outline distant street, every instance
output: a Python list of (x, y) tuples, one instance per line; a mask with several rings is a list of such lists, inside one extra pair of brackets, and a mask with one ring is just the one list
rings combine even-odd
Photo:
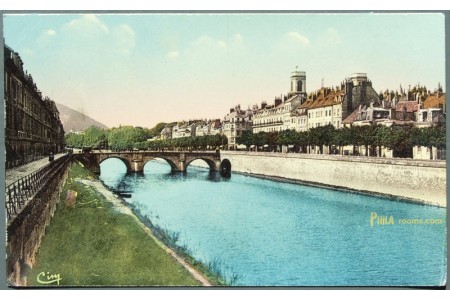
[[(30, 174), (35, 171), (48, 164), (49, 162), (48, 158), (49, 157), (34, 161), (29, 163), (15, 168), (9, 169), (5, 171), (5, 178), (6, 186), (7, 186), (19, 179)], [(64, 153), (60, 154), (57, 154), (54, 156), (55, 160), (59, 158), (64, 155), (66, 154)]]

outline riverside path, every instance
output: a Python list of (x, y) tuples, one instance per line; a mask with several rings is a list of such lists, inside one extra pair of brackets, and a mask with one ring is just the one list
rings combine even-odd
[[(6, 186), (7, 186), (13, 183), (19, 179), (24, 177), (32, 173), (45, 166), (50, 163), (49, 162), (48, 157), (46, 158), (40, 159), (17, 167), (5, 170), (5, 180)], [(61, 157), (67, 153), (62, 153), (60, 154), (55, 154), (54, 157), (55, 160)]]

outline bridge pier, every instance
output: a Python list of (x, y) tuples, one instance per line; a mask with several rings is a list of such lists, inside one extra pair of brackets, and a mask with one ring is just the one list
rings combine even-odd
[(143, 173), (144, 166), (145, 164), (143, 160), (137, 159), (132, 161), (131, 172), (136, 173)]
[(97, 175), (100, 175), (101, 171), (100, 169), (100, 165), (93, 165), (95, 166), (90, 166), (89, 169), (91, 172)]
[(221, 161), (219, 160), (220, 161), (216, 161), (215, 164), (215, 170), (213, 171), (220, 171), (221, 169)]
[(179, 157), (178, 168), (179, 166), (179, 171), (184, 172), (186, 171), (186, 154), (184, 153), (180, 153)]

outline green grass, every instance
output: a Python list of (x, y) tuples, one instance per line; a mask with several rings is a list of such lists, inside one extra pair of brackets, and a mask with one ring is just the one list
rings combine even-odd
[[(60, 286), (194, 286), (201, 285), (190, 274), (161, 248), (156, 243), (140, 226), (132, 216), (119, 213), (114, 210), (111, 203), (95, 190), (76, 181), (77, 178), (93, 178), (80, 164), (73, 164), (54, 216), (47, 230), (38, 253), (36, 265), (29, 272), (27, 279), (29, 286), (44, 286), (36, 280), (41, 271), (50, 274), (60, 274)], [(66, 193), (69, 188), (78, 192), (75, 208), (68, 208), (65, 204)]]

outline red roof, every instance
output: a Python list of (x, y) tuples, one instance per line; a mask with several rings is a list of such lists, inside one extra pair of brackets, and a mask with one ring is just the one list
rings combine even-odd
[(397, 104), (395, 109), (397, 113), (398, 112), (402, 112), (406, 106), (406, 112), (414, 112), (418, 111), (419, 107), (419, 104), (415, 101), (402, 101)]

